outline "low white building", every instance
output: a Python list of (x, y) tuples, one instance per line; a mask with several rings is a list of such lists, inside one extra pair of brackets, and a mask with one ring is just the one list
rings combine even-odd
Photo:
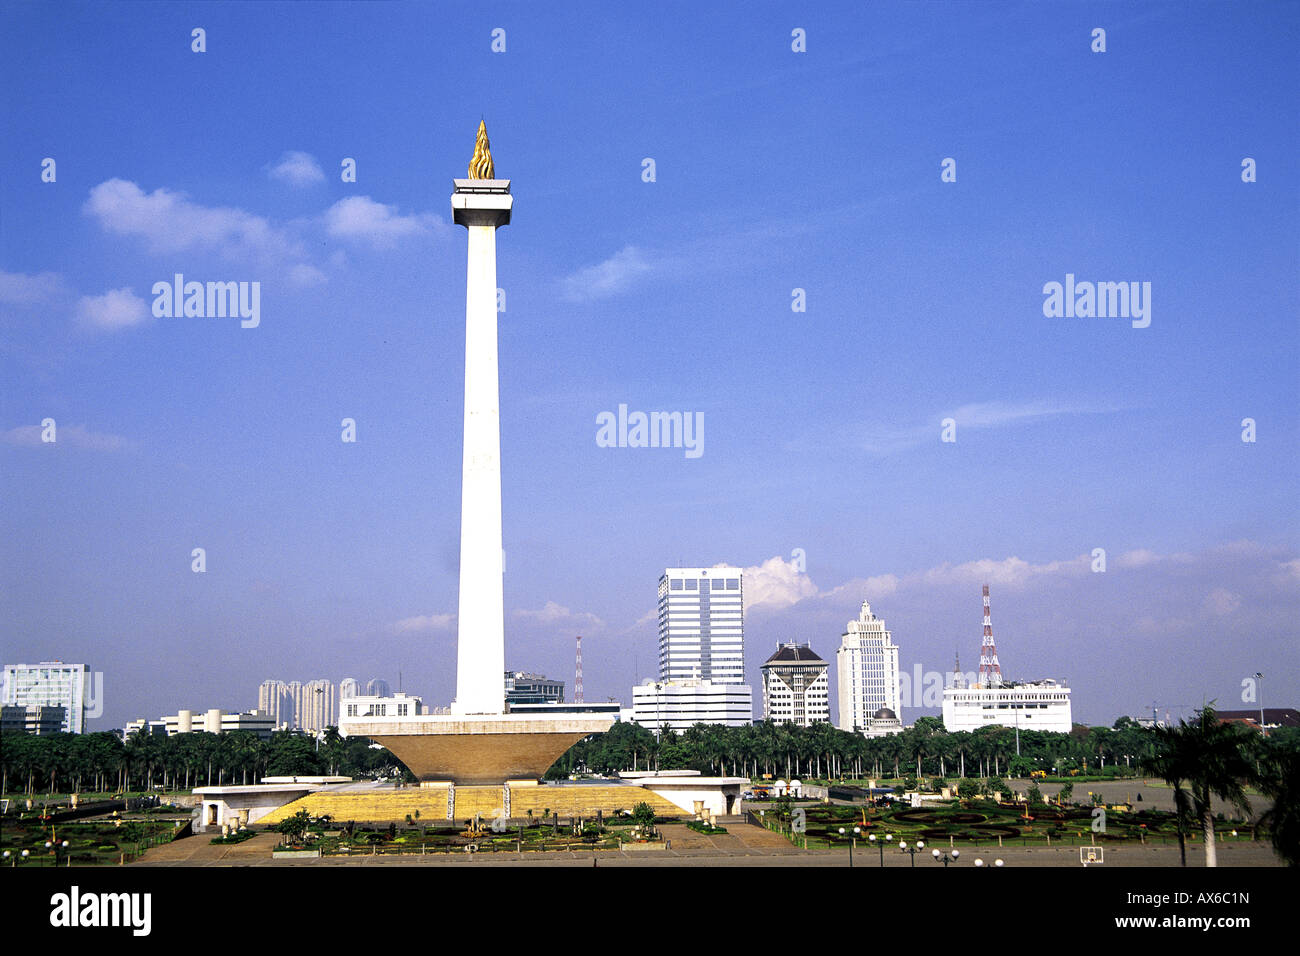
[(395, 695), (361, 695), (352, 697), (345, 700), (341, 709), (341, 722), (369, 717), (412, 717), (421, 715), (424, 711), (421, 698), (400, 693)]
[(1012, 682), (983, 686), (946, 688), (943, 693), (943, 723), (947, 732), (972, 731), (985, 726), (1017, 727), (1023, 730), (1068, 733), (1072, 727), (1070, 688), (1049, 679), (1029, 682)]
[(200, 808), (194, 828), (197, 833), (209, 828), (227, 826), (236, 827), (257, 822), (275, 809), (309, 794), (334, 786), (350, 783), (352, 778), (344, 776), (266, 777), (260, 784), (196, 787), (193, 792), (201, 800)]
[(753, 702), (752, 689), (749, 685), (713, 682), (709, 680), (687, 680), (663, 682), (647, 681), (633, 688), (633, 721), (656, 731), (666, 726), (675, 732), (682, 732), (697, 723), (743, 726), (753, 721)]
[(273, 716), (257, 709), (246, 713), (229, 713), (216, 708), (205, 711), (179, 710), (176, 715), (162, 717), (167, 736), (173, 736), (180, 733), (205, 732), (218, 734), (239, 731), (249, 731), (263, 739), (268, 739), (275, 728)]
[(703, 817), (741, 814), (741, 792), (751, 784), (747, 777), (706, 776), (692, 769), (651, 772), (623, 772), (618, 775), (619, 780), (651, 791), (687, 812)]

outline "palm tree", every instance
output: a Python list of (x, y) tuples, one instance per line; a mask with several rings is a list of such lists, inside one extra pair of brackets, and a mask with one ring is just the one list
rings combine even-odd
[(1276, 851), (1290, 867), (1300, 867), (1300, 750), (1270, 741), (1262, 756), (1262, 765), (1258, 780), (1261, 792), (1274, 801), (1272, 808), (1262, 815), (1259, 822), (1270, 829), (1272, 842)]
[[(1212, 796), (1216, 796), (1247, 815), (1250, 810), (1243, 783), (1253, 777), (1253, 768), (1244, 753), (1249, 741), (1241, 727), (1220, 722), (1212, 705), (1206, 704), (1190, 723), (1182, 719), (1177, 728), (1156, 728), (1162, 751), (1146, 765), (1174, 788), (1182, 846), (1182, 820), (1189, 810), (1201, 822), (1205, 843), (1205, 866), (1217, 867)], [(1184, 782), (1189, 786), (1186, 795), (1181, 786)]]

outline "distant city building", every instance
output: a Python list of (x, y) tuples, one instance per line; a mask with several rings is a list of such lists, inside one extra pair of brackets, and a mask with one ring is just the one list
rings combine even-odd
[(288, 684), (279, 680), (268, 680), (259, 685), (259, 691), (257, 709), (272, 716), (276, 726), (296, 727), (296, 705)]
[(944, 727), (950, 733), (975, 730), (985, 726), (1001, 726), (1046, 732), (1069, 733), (1073, 727), (1069, 688), (1050, 679), (1031, 681), (1007, 681), (1003, 676), (993, 636), (991, 621), (989, 586), (983, 586), (983, 618), (980, 669), (977, 682), (967, 685), (944, 688), (942, 708)]
[[(1266, 734), (1274, 729), (1300, 727), (1300, 711), (1293, 708), (1265, 708), (1262, 712), (1263, 721), (1262, 728)], [(1216, 710), (1216, 715), (1221, 722), (1240, 723), (1256, 730), (1260, 729), (1261, 710), (1257, 708), (1252, 710)]]
[(339, 689), (339, 696), (340, 700), (360, 696), (362, 692), (362, 689), (359, 681), (353, 678), (345, 678), (340, 682)]
[(367, 682), (364, 696), (371, 697), (387, 697), (392, 696), (391, 688), (387, 681), (381, 678), (373, 678)]
[(943, 724), (948, 733), (972, 731), (985, 726), (1001, 726), (1048, 732), (1068, 733), (1072, 728), (1070, 689), (1050, 679), (1030, 682), (1003, 681), (995, 686), (976, 685), (964, 688), (950, 687), (943, 691)]
[(379, 696), (375, 695), (359, 695), (345, 700), (342, 704), (342, 718), (348, 720), (371, 717), (376, 718), (407, 717), (415, 717), (428, 712), (423, 709), (421, 698), (404, 694)]
[(0, 706), (0, 734), (26, 734), (43, 736), (62, 732), (67, 716), (65, 708), (61, 706), (39, 705), (6, 705)]
[(130, 737), (138, 733), (155, 736), (167, 736), (167, 724), (165, 719), (151, 720), (140, 718), (127, 723), (121, 731), (121, 736), (124, 742), (130, 739)]
[(618, 717), (623, 713), (622, 704), (617, 701), (597, 702), (593, 701), (577, 702), (538, 702), (509, 704), (508, 713), (556, 716), (568, 714), (609, 714)]
[(762, 666), (764, 718), (780, 723), (789, 721), (799, 726), (807, 727), (817, 722), (830, 722), (828, 697), (829, 687), (827, 662), (811, 650), (808, 644), (782, 643)]
[(175, 715), (161, 718), (168, 736), (189, 732), (227, 733), (238, 731), (248, 731), (263, 739), (269, 738), (274, 728), (273, 718), (268, 714), (260, 711), (252, 711), (245, 713), (228, 713), (220, 709), (209, 709), (205, 711), (181, 710)]
[(286, 682), (286, 690), (290, 703), (288, 709), (290, 720), (284, 722), (291, 729), (301, 729), (301, 719), (304, 713), (303, 683), (297, 680)]
[(696, 680), (657, 682), (649, 680), (633, 689), (632, 720), (657, 731), (665, 726), (678, 733), (699, 722), (732, 726), (743, 726), (752, 722), (753, 711), (752, 690), (749, 685)]
[(901, 714), (901, 695), (899, 663), (899, 649), (892, 641), (892, 634), (885, 626), (885, 622), (872, 613), (869, 603), (864, 601), (858, 619), (848, 622), (837, 653), (839, 730), (865, 732), (875, 715), (884, 707), (896, 716)]
[(658, 595), (659, 681), (703, 680), (718, 684), (744, 685), (743, 606), (743, 573), (740, 568), (667, 568), (660, 580)]
[(901, 733), (904, 729), (901, 720), (895, 712), (888, 708), (882, 707), (867, 719), (867, 724), (862, 730), (863, 735), (868, 738), (878, 738)]
[(319, 679), (307, 682), (302, 689), (302, 703), (299, 710), (298, 721), (298, 728), (312, 733), (322, 732), (329, 726), (338, 726), (338, 710), (337, 689), (331, 681)]
[(84, 733), (87, 668), (86, 664), (69, 664), (59, 661), (44, 661), (37, 664), (5, 664), (3, 676), (3, 697), (0, 704), (21, 707), (61, 707), (65, 710), (62, 726), (62, 732)]
[(523, 672), (514, 672), (506, 671), (505, 676), (505, 702), (510, 705), (523, 704), (559, 703), (564, 701), (564, 681), (549, 679), (542, 675)]

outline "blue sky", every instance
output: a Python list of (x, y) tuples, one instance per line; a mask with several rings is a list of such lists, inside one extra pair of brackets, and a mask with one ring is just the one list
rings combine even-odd
[[(621, 697), (654, 667), (654, 588), (664, 566), (729, 564), (749, 568), (746, 628), (750, 681), (778, 640), (800, 639), (828, 658), (864, 598), (890, 624), (907, 670), (976, 665), (981, 583), (991, 583), (998, 648), (1010, 676), (1069, 679), (1084, 722), (1160, 707), (1239, 706), (1241, 678), (1263, 670), (1268, 706), (1296, 705), (1300, 608), (1300, 366), (1296, 104), (1300, 6), (1270, 3), (761, 5), (740, 17), (725, 9), (344, 4), (5, 4), (0, 10), (0, 79), (5, 96), (0, 198), (0, 647), (5, 661), (80, 660), (105, 673), (104, 728), (189, 707), (251, 708), (260, 680), (382, 676), (443, 705), (454, 691), (466, 234), (448, 221), (451, 178), (463, 175), (483, 116), (499, 175), (513, 180), (515, 220), (498, 234), (507, 631), (507, 664), (572, 680), (573, 634), (583, 633), (587, 698)], [(152, 285), (179, 272), (191, 280), (260, 282), (262, 320), (152, 317)], [(596, 446), (596, 415), (619, 407), (703, 414), (705, 452)], [(1045, 317), (1043, 285), (1078, 280), (1151, 282), (1151, 320)], [(357, 420), (357, 442), (339, 440), (344, 417)], [(206, 30), (206, 53), (191, 52), (191, 28)], [(194, 547), (206, 549), (207, 572), (190, 571)], [(356, 160), (357, 182), (340, 181), (343, 158)], [(40, 441), (43, 419), (57, 421), (58, 441)], [(942, 419), (957, 421), (956, 442), (940, 441)], [(1106, 549), (1106, 573), (1091, 571), (1093, 548)], [(1091, 52), (1093, 28), (1106, 29), (1106, 52)], [(1243, 158), (1256, 160), (1257, 182), (1242, 182)], [(956, 159), (956, 183), (939, 178), (946, 157)], [(1242, 419), (1256, 420), (1256, 442), (1242, 442)]]

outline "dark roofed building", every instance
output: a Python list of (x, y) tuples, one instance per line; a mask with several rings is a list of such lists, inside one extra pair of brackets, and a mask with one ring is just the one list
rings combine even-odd
[(779, 723), (789, 721), (805, 727), (818, 722), (829, 722), (829, 686), (827, 662), (813, 651), (809, 645), (792, 642), (779, 644), (776, 650), (761, 667), (763, 681), (764, 717)]
[[(1300, 728), (1300, 710), (1292, 708), (1263, 708), (1264, 731), (1280, 728)], [(1216, 710), (1216, 716), (1223, 722), (1241, 723), (1259, 730), (1261, 712), (1259, 708), (1253, 709), (1229, 710)]]

